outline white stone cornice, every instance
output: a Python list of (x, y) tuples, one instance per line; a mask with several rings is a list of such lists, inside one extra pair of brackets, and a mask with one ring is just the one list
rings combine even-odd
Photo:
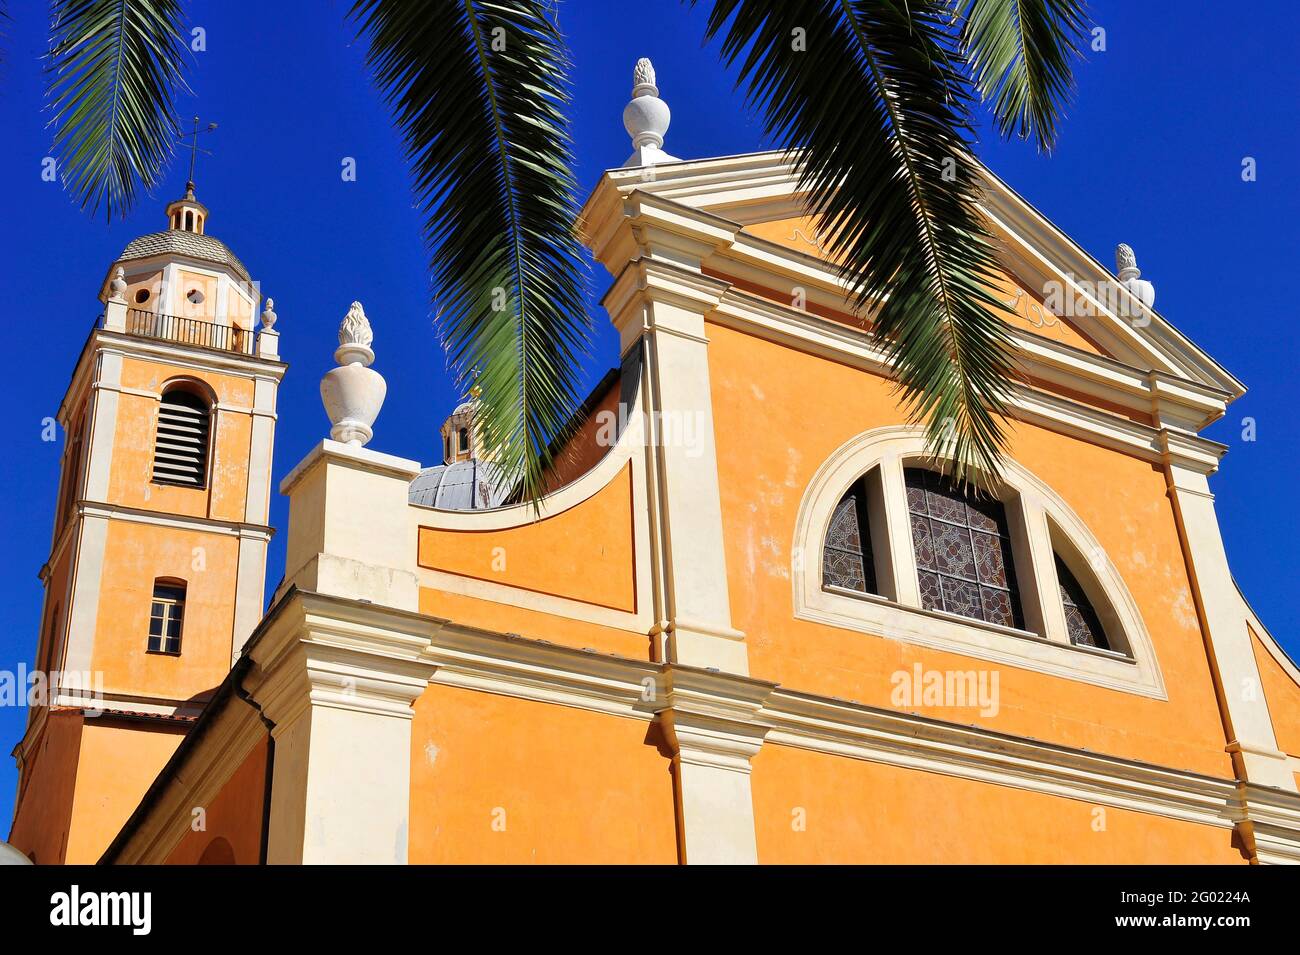
[(657, 712), (669, 743), (680, 760), (700, 765), (746, 773), (750, 771), (749, 761), (761, 747), (769, 726), (759, 716), (764, 703), (776, 687), (775, 683), (672, 663), (664, 672), (662, 708)]
[[(625, 349), (637, 294), (652, 287), (657, 298), (687, 307), (710, 309), (708, 298), (719, 294), (718, 278), (705, 290), (682, 278), (699, 264), (717, 272), (762, 285), (780, 284), (802, 290), (808, 300), (832, 308), (846, 308), (848, 289), (834, 264), (743, 232), (738, 223), (637, 188), (616, 209), (605, 209), (610, 216), (592, 242), (600, 259), (610, 266), (627, 261), (602, 302), (622, 330)], [(1117, 406), (1140, 418), (1152, 417), (1155, 428), (1120, 443), (1124, 451), (1157, 461), (1160, 449), (1154, 438), (1159, 428), (1169, 427), (1192, 434), (1221, 417), (1237, 391), (1159, 370), (1149, 371), (1103, 355), (1098, 355), (1012, 328), (1015, 365), (1030, 381), (1076, 393), (1097, 403), (1087, 406), (1100, 427), (1089, 429), (1092, 436), (1109, 443), (1130, 424), (1151, 428), (1113, 413), (1108, 407)], [(844, 335), (819, 335), (819, 347), (831, 357), (843, 361), (845, 351), (870, 351), (876, 372), (890, 374), (883, 350), (869, 344), (864, 350), (853, 346), (868, 337), (860, 330), (723, 284), (722, 301), (710, 312), (735, 317), (725, 305), (744, 301), (751, 312), (762, 302), (770, 307), (766, 330), (772, 331), (772, 315), (783, 312), (809, 316), (808, 327), (838, 325)], [(1192, 465), (1213, 472), (1219, 457), (1211, 445), (1185, 442), (1179, 447)], [(778, 340), (805, 349), (810, 344), (807, 327), (793, 336), (789, 327)], [(653, 280), (639, 262), (655, 262), (654, 248), (670, 248)], [(1029, 403), (1040, 421), (1055, 420), (1041, 414), (1043, 401), (1035, 397)]]
[(100, 330), (96, 334), (96, 341), (101, 352), (141, 358), (202, 371), (239, 374), (245, 377), (264, 377), (279, 382), (289, 366), (284, 362), (213, 349), (205, 349), (165, 340)]
[(435, 668), (424, 655), (442, 620), (390, 608), (293, 590), (271, 611), (250, 652), (258, 668), (248, 681), (268, 718), (278, 725), (290, 723), (307, 708), (319, 706), (411, 719), (411, 704), (421, 695)]
[(77, 501), (75, 513), (77, 517), (82, 517), (119, 520), (127, 522), (222, 534), (269, 543), (276, 530), (268, 525), (197, 516), (185, 515), (93, 501)]
[[(613, 247), (607, 238), (616, 232), (611, 220), (621, 212), (621, 201), (636, 190), (715, 216), (721, 223), (750, 223), (805, 214), (797, 154), (775, 150), (764, 152), (679, 163), (657, 168), (653, 181), (646, 181), (639, 170), (615, 170), (605, 173), (584, 206), (582, 216), (584, 240), (596, 250)], [(991, 172), (982, 169), (985, 194), (983, 207), (996, 228), (1007, 237), (1008, 271), (1028, 274), (1033, 281), (1060, 281), (1084, 294), (1072, 277), (1096, 285), (1111, 285), (1130, 298), (1111, 273)], [(1242, 384), (1156, 312), (1143, 309), (1144, 323), (1122, 321), (1094, 300), (1091, 304), (1101, 308), (1095, 332), (1105, 345), (1138, 364), (1167, 371), (1222, 390), (1235, 397), (1245, 392)], [(764, 251), (760, 240), (742, 233), (728, 254), (745, 258), (750, 251)]]
[[(601, 303), (609, 313), (616, 326), (621, 328), (626, 323), (629, 312), (647, 300), (671, 304), (695, 313), (709, 312), (719, 305), (729, 286), (726, 282), (706, 276), (675, 264), (648, 258), (639, 258), (628, 262), (602, 298)], [(666, 325), (659, 319), (659, 327), (671, 333), (684, 333), (684, 329)], [(656, 319), (653, 314), (641, 314), (641, 318), (647, 330)], [(699, 339), (695, 334), (687, 337)]]
[(662, 665), (591, 651), (579, 650), (543, 641), (452, 624), (443, 627), (434, 636), (425, 656), (436, 668), (432, 683), (485, 691), (649, 721), (654, 718), (658, 700), (663, 699)]

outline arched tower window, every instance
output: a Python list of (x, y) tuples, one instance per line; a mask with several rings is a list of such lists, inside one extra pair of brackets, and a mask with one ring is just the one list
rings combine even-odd
[(469, 452), (469, 432), (467, 428), (461, 428), (458, 432), (458, 449), (460, 453)]
[(160, 406), (153, 467), (153, 480), (158, 483), (175, 484), (198, 488), (206, 487), (206, 481), (211, 415), (207, 402), (192, 392), (182, 389), (173, 389), (163, 395)]

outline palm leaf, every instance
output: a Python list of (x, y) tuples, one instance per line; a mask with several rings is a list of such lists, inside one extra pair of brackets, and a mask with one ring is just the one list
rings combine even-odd
[(142, 188), (147, 191), (158, 183), (178, 134), (173, 104), (178, 90), (185, 87), (182, 71), (184, 56), (180, 6), (176, 0), (54, 0), (52, 7), (51, 45), (47, 58), (47, 99), (53, 112), (54, 150), (65, 186), (84, 208), (96, 213), (102, 204), (108, 217), (127, 214)]
[[(750, 97), (765, 109), (767, 133), (801, 154), (802, 188), (859, 307), (874, 309), (873, 328), (887, 349), (910, 416), (926, 422), (931, 452), (951, 462), (954, 478), (964, 481), (1000, 473), (1000, 452), (1006, 440), (1002, 426), (1013, 379), (1004, 306), (987, 292), (999, 272), (991, 241), (978, 210), (977, 168), (968, 147), (970, 90), (959, 59), (952, 55), (950, 7), (940, 0), (781, 0), (715, 0), (707, 25), (709, 38), (723, 34), (722, 53), (727, 62), (741, 61), (741, 79), (748, 82)], [(806, 51), (791, 40), (805, 30)]]
[(476, 369), (481, 396), (477, 421), (481, 438), (505, 473), (518, 480), (525, 496), (535, 503), (541, 496), (550, 447), (580, 402), (579, 362), (588, 349), (590, 327), (584, 304), (584, 264), (573, 228), (577, 212), (568, 126), (560, 108), (567, 102), (567, 59), (557, 27), (547, 18), (547, 2), (496, 0), (490, 3), (446, 0), (358, 0), (351, 11), (369, 40), (368, 63), (403, 135), (428, 247), (441, 335), (460, 384)]
[(979, 92), (991, 105), (1000, 133), (1025, 138), (1036, 136), (1042, 148), (1052, 148), (1062, 107), (1073, 91), (1071, 61), (1081, 56), (1078, 43), (1085, 26), (1085, 4), (1079, 0), (961, 0), (963, 24), (960, 46), (969, 61)]

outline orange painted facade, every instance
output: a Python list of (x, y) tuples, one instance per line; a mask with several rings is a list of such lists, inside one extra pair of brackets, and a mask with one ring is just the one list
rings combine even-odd
[[(446, 687), (432, 687), (416, 702), (412, 746), (410, 862), (414, 863), (507, 864), (670, 864), (676, 862), (670, 759), (655, 726), (584, 711)], [(581, 740), (583, 759), (573, 759), (573, 740)]]
[[(217, 404), (211, 488), (156, 487), (149, 481), (158, 392), (186, 368), (161, 358), (124, 360), (110, 488), (121, 508), (169, 518), (109, 524), (92, 660), (115, 694), (211, 704), (180, 748), (137, 746), (138, 779), (106, 780), (101, 754), (118, 739), (56, 712), (26, 748), (31, 784), (49, 793), (48, 812), (78, 816), (78, 851), (91, 851), (89, 831), (107, 834), (105, 862), (409, 862), (422, 864), (909, 863), (1233, 864), (1300, 861), (1300, 678), (1233, 587), (1207, 483), (1224, 450), (1199, 434), (1244, 388), (1154, 312), (1136, 329), (1112, 314), (1085, 321), (1050, 313), (1041, 268), (1118, 282), (1003, 187), (989, 186), (1007, 257), (1004, 286), (1018, 367), (1004, 473), (995, 482), (1009, 528), (1004, 555), (1026, 610), (1016, 627), (923, 604), (905, 469), (924, 465), (922, 438), (806, 219), (796, 215), (798, 179), (778, 153), (664, 165), (649, 183), (629, 169), (608, 172), (583, 211), (584, 235), (613, 280), (603, 302), (622, 339), (622, 364), (591, 398), (538, 503), (438, 511), (407, 496), (422, 467), (382, 446), (322, 442), (283, 484), (292, 501), (285, 581), (251, 634), (239, 634), (242, 555), (259, 453), (256, 377), (223, 367), (201, 378)], [(134, 580), (185, 579), (191, 616), (180, 658), (139, 652), (149, 608)], [(883, 582), (873, 591), (836, 582), (824, 571), (832, 507), (860, 487), (858, 544)], [(898, 699), (899, 680), (915, 673), (996, 678), (994, 700)], [(1079, 600), (1097, 621), (1091, 644), (1066, 625)], [(20, 805), (19, 848), (52, 823)], [(129, 799), (167, 762), (148, 798), (132, 812)], [(208, 827), (194, 832), (186, 813), (203, 805)], [(87, 769), (60, 773), (77, 745)], [(78, 573), (58, 558), (49, 579)], [(97, 786), (110, 798), (82, 808)], [(185, 569), (200, 550), (205, 570)]]

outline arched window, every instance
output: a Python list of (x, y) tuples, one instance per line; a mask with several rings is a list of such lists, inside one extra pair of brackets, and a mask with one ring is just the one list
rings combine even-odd
[(1000, 501), (960, 489), (932, 470), (907, 467), (905, 475), (910, 523), (922, 606), (1021, 630), (1024, 624), (1004, 506)]
[(149, 652), (178, 655), (181, 649), (186, 593), (186, 582), (179, 580), (161, 578), (155, 581), (151, 608), (147, 648)]
[(206, 486), (207, 465), (211, 415), (207, 402), (195, 394), (184, 389), (174, 389), (164, 394), (160, 404), (153, 468), (153, 482), (201, 488)]
[(1167, 698), (1153, 645), (1134, 600), (1101, 544), (1057, 493), (1016, 461), (1006, 460), (993, 490), (976, 492), (951, 483), (933, 465), (923, 430), (889, 426), (862, 433), (839, 447), (815, 473), (800, 505), (792, 544), (790, 573), (796, 618), (985, 659), (1161, 699)]
[(469, 432), (467, 428), (461, 428), (458, 432), (458, 450), (463, 453), (468, 451), (470, 446), (469, 437)]
[(1067, 628), (1071, 643), (1077, 646), (1088, 646), (1110, 650), (1111, 646), (1099, 617), (1080, 583), (1059, 556), (1054, 557), (1061, 599), (1064, 608)]
[(837, 506), (831, 517), (823, 551), (823, 577), (826, 585), (862, 593), (879, 594), (871, 546), (869, 518), (863, 481), (856, 481)]

